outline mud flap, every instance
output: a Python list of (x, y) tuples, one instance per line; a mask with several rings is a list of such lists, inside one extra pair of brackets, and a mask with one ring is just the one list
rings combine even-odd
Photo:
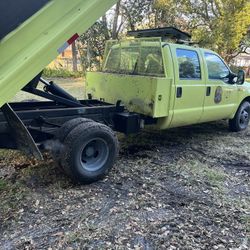
[(41, 153), (31, 135), (26, 127), (21, 120), (10, 106), (9, 104), (5, 104), (1, 109), (4, 114), (5, 117), (11, 131), (16, 141), (18, 149), (22, 151), (29, 156), (32, 156), (39, 160), (43, 160), (43, 157)]

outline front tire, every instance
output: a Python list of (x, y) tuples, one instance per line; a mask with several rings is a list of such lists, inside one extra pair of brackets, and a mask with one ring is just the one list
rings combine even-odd
[(250, 115), (250, 103), (246, 101), (240, 105), (240, 106), (233, 119), (229, 120), (229, 125), (230, 131), (235, 132), (239, 132), (247, 129), (248, 125), (249, 125)]
[(95, 122), (88, 122), (79, 125), (72, 130), (65, 138), (63, 142), (64, 146), (62, 151), (60, 155), (60, 163), (67, 174), (71, 177), (74, 182), (84, 184), (89, 184), (97, 181), (102, 179), (106, 176), (113, 166), (115, 162), (116, 158), (118, 154), (118, 141), (116, 136), (112, 130), (108, 127), (102, 124)]

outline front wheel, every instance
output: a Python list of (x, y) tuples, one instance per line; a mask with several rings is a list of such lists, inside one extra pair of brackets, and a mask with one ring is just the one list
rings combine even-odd
[(61, 152), (60, 157), (60, 163), (67, 174), (69, 174), (73, 181), (84, 184), (89, 184), (93, 182), (97, 181), (103, 178), (110, 170), (113, 166), (118, 153), (118, 141), (116, 136), (112, 130), (108, 127), (102, 124), (94, 122), (87, 122), (80, 125), (76, 127), (65, 137), (63, 142), (64, 146)]
[(250, 117), (250, 103), (246, 101), (240, 105), (240, 106), (233, 119), (229, 120), (229, 125), (230, 131), (235, 132), (239, 132), (247, 129), (249, 123)]

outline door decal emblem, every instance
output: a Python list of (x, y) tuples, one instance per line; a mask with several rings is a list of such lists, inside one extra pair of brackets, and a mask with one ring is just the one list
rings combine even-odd
[(216, 88), (214, 102), (217, 104), (221, 102), (222, 100), (222, 92), (223, 94), (222, 86), (221, 88), (220, 86)]

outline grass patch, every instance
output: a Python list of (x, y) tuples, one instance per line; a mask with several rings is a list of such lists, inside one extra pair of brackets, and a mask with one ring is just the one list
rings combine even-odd
[(0, 179), (0, 191), (6, 190), (5, 189), (7, 186), (7, 184), (5, 180)]
[(226, 177), (225, 173), (222, 171), (220, 171), (213, 169), (206, 168), (204, 171), (205, 175), (210, 182), (216, 185), (216, 184), (221, 183), (225, 181)]
[(0, 151), (0, 158), (11, 158), (12, 156), (12, 152), (14, 151), (2, 149)]
[(57, 69), (45, 68), (43, 72), (43, 76), (49, 78), (78, 78), (83, 77), (83, 72), (74, 72), (63, 69)]
[(12, 217), (12, 221), (19, 216), (18, 211), (23, 207), (26, 202), (27, 204), (26, 197), (30, 196), (29, 195), (29, 192), (27, 188), (19, 182), (13, 183), (15, 184), (4, 181), (0, 181), (0, 197), (1, 201), (0, 212), (0, 220), (3, 220), (7, 222)]
[(249, 235), (250, 233), (250, 215), (243, 215), (241, 218), (242, 223), (246, 226), (246, 230)]
[(188, 166), (187, 167), (187, 171), (192, 175), (188, 178), (190, 178), (190, 181), (195, 180), (195, 181), (199, 180), (202, 182), (207, 182), (213, 187), (215, 187), (221, 190), (223, 190), (224, 184), (225, 179), (226, 181), (227, 175), (223, 170), (219, 169), (211, 168), (198, 162), (194, 162)]
[(65, 237), (65, 242), (68, 244), (76, 243), (80, 242), (84, 240), (83, 236), (81, 232), (72, 232), (68, 234)]

